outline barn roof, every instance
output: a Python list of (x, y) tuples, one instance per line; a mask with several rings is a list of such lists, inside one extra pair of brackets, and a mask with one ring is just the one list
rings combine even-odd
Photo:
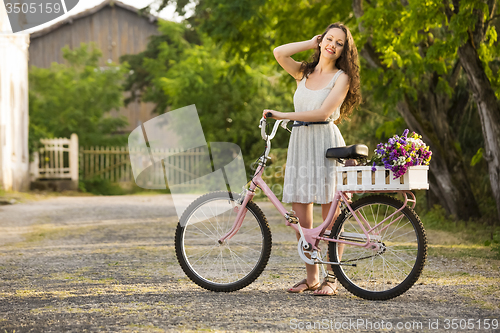
[(147, 13), (138, 13), (141, 11), (135, 7), (125, 4), (119, 1), (113, 0), (105, 0), (100, 4), (94, 7), (88, 9), (79, 13), (72, 15), (61, 21), (59, 21), (50, 26), (43, 29), (30, 34), (30, 39), (38, 38), (47, 34), (67, 24), (72, 24), (74, 20), (86, 17), (91, 15), (99, 11), (107, 6), (117, 6), (121, 8), (125, 9), (143, 16), (151, 22), (156, 22), (158, 19), (158, 17)]

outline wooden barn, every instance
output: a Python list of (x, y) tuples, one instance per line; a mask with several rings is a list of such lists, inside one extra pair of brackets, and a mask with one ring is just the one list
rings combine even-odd
[[(46, 28), (30, 35), (29, 66), (48, 68), (52, 62), (64, 63), (61, 49), (67, 44), (71, 49), (81, 46), (80, 44), (94, 42), (103, 54), (100, 65), (105, 66), (108, 61), (119, 62), (119, 57), (126, 54), (135, 54), (145, 50), (150, 36), (158, 34), (157, 24), (158, 18), (152, 15), (141, 14), (137, 8), (112, 0), (107, 0), (97, 6), (69, 17)], [(154, 106), (150, 103), (140, 103), (134, 102), (119, 110), (112, 111), (110, 115), (123, 115), (128, 119), (129, 125), (123, 132), (128, 133), (142, 123), (154, 117), (151, 111)]]

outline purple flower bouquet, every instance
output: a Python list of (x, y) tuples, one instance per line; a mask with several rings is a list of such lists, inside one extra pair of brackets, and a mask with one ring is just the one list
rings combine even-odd
[(409, 130), (406, 128), (401, 137), (395, 135), (387, 141), (389, 143), (382, 143), (378, 144), (371, 162), (372, 162), (372, 170), (375, 171), (377, 166), (382, 166), (392, 171), (394, 175), (394, 179), (398, 178), (404, 175), (410, 166), (429, 165), (432, 153), (427, 145), (421, 140), (421, 136), (413, 132), (408, 136)]

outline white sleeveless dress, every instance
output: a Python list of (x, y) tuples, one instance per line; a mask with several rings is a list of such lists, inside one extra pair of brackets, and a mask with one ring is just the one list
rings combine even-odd
[[(336, 176), (335, 171), (337, 163), (335, 159), (327, 159), (325, 155), (328, 148), (345, 146), (344, 140), (337, 126), (332, 122), (340, 117), (340, 104), (330, 117), (331, 121), (329, 124), (313, 124), (306, 126), (293, 127), (289, 143), (285, 173), (282, 202), (312, 203), (324, 204), (332, 202), (336, 184)], [(318, 90), (311, 90), (305, 87), (306, 77), (301, 80), (294, 95), (294, 102), (295, 112), (301, 112), (319, 109), (333, 87), (336, 81), (343, 71), (339, 70), (325, 88)]]

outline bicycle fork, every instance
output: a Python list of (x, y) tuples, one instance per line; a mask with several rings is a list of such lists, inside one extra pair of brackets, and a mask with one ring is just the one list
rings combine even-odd
[(234, 205), (233, 208), (237, 213), (237, 217), (236, 215), (235, 222), (232, 226), (228, 233), (227, 233), (217, 241), (220, 244), (224, 244), (225, 240), (233, 237), (237, 233), (241, 226), (245, 217), (247, 210), (246, 206), (249, 201), (251, 201), (255, 194), (253, 190), (249, 189), (250, 190), (246, 190), (246, 194), (243, 196), (243, 201), (240, 206)]

